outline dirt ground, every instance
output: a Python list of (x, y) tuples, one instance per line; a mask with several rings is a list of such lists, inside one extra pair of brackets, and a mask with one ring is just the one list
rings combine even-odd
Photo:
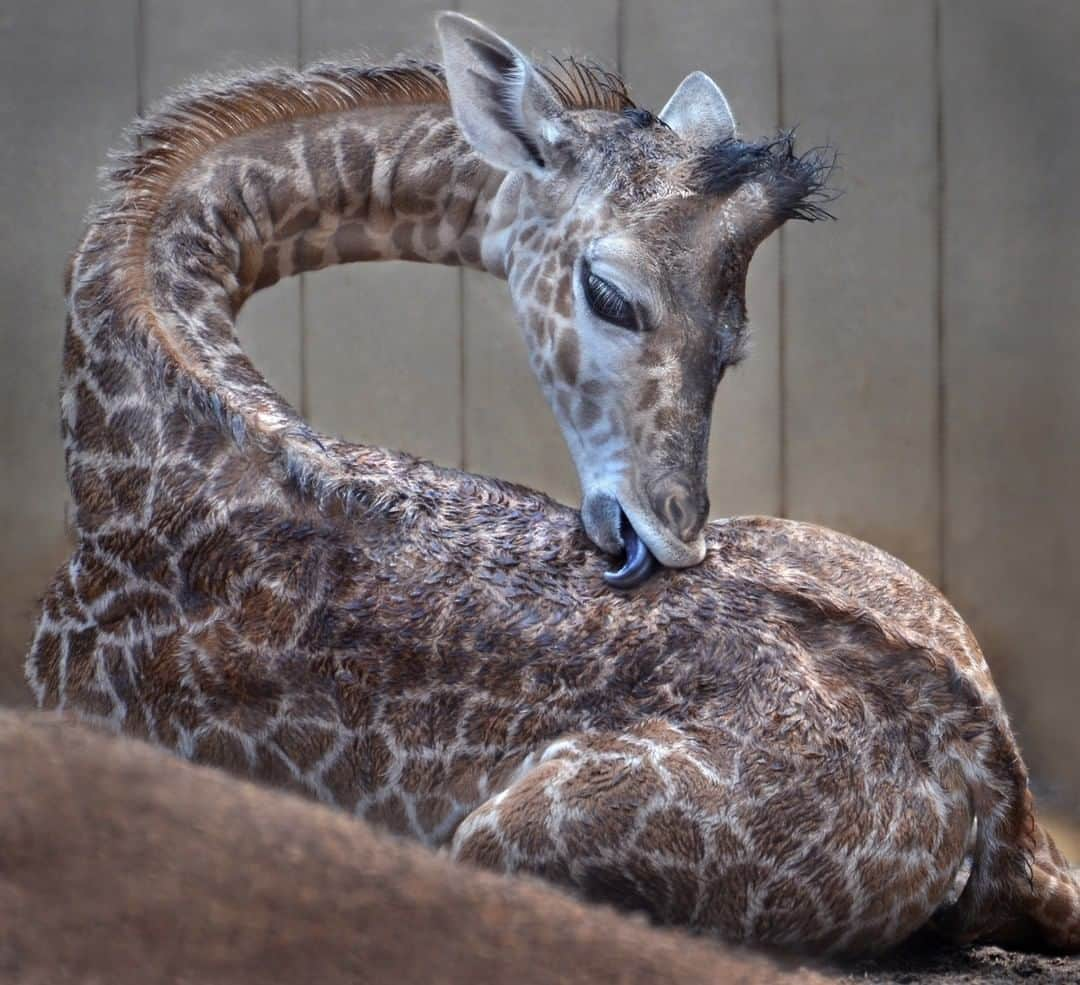
[(842, 981), (864, 985), (880, 983), (908, 983), (914, 985), (970, 985), (1026, 982), (1030, 985), (1046, 983), (1070, 983), (1080, 985), (1080, 957), (1059, 957), (1011, 952), (990, 946), (961, 950), (946, 948), (928, 940), (916, 940), (896, 954), (877, 961), (861, 963), (837, 970), (844, 974)]

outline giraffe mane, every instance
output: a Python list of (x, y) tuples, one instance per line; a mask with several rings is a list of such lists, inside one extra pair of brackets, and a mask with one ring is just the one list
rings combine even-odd
[(553, 88), (565, 107), (569, 109), (595, 109), (618, 113), (637, 108), (629, 93), (625, 82), (619, 75), (591, 62), (572, 57), (562, 58), (551, 56), (551, 65), (537, 65), (540, 73)]
[[(116, 188), (136, 193), (127, 204), (128, 218), (137, 219), (144, 206), (154, 207), (157, 192), (164, 192), (176, 174), (212, 145), (258, 128), (305, 117), (375, 106), (446, 104), (449, 99), (443, 68), (438, 64), (411, 60), (384, 67), (368, 67), (339, 63), (318, 63), (302, 71), (276, 68), (191, 85), (163, 102), (156, 112), (136, 122), (129, 132), (131, 150), (121, 153), (109, 177)], [(620, 112), (636, 107), (621, 76), (586, 60), (552, 57), (550, 64), (536, 66), (566, 109)]]

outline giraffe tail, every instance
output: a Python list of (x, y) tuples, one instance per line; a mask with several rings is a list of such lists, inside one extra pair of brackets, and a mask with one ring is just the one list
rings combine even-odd
[(970, 878), (958, 901), (935, 921), (937, 929), (956, 941), (967, 943), (988, 943), (1010, 948), (1073, 954), (1080, 953), (1080, 869), (1073, 869), (1036, 816), (1034, 800), (1026, 784), (1013, 809), (1003, 816), (990, 813), (980, 818)]
[(1039, 823), (1032, 809), (1031, 818), (1034, 846), (1029, 880), (1024, 885), (1025, 894), (1022, 898), (1025, 915), (1041, 933), (1042, 941), (1051, 949), (1068, 953), (1080, 953), (1080, 870), (1071, 867), (1047, 830)]

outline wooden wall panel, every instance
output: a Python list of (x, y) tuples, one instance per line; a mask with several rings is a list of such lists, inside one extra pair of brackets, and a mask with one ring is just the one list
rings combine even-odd
[[(483, 273), (467, 271), (464, 276), (466, 466), (469, 470), (521, 482), (575, 505), (581, 500), (578, 479), (561, 434), (529, 366), (526, 349), (512, 309), (507, 284)], [(555, 0), (542, 4), (527, 0), (473, 0), (467, 7), (469, 13), (484, 21), (525, 52), (537, 55), (575, 53), (588, 54), (610, 66), (618, 67), (618, 0), (598, 0), (585, 4), (569, 0)]]
[[(400, 262), (358, 264), (305, 275), (303, 302), (305, 330), (304, 370), (307, 414), (316, 427), (359, 441), (402, 449), (453, 467), (462, 464), (461, 272), (453, 268)], [(445, 0), (381, 0), (359, 4), (349, 0), (303, 0), (301, 31), (304, 62), (362, 48), (386, 58), (405, 50), (434, 52), (434, 13), (447, 6)]]
[(1078, 238), (1077, 176), (1080, 172), (1080, 67), (1074, 48), (1080, 33), (1080, 6), (1044, 1), (1019, 5), (999, 0), (955, 0), (942, 6), (942, 54), (944, 91), (945, 229), (944, 280), (946, 407), (946, 580), (950, 595), (979, 635), (1035, 773), (1065, 792), (1080, 813), (1080, 729), (1076, 724), (1080, 694), (1080, 453), (1080, 248)]
[(0, 577), (0, 704), (28, 703), (30, 698), (21, 673), (39, 596), (69, 550), (63, 519), (67, 494), (59, 434), (58, 383), (65, 312), (62, 284), (65, 261), (78, 240), (89, 202), (98, 198), (98, 171), (136, 110), (135, 0), (59, 0), (49, 3), (6, 4), (0, 16), (0, 198), (5, 228), (0, 240), (0, 325), (0, 418), (2, 430), (0, 480), (0, 528), (3, 532)]
[[(679, 5), (678, 16), (652, 0), (624, 0), (622, 67), (636, 101), (657, 112), (688, 72), (699, 69), (710, 74), (728, 97), (743, 137), (750, 139), (775, 132), (778, 126), (776, 19), (772, 5), (750, 0), (692, 0)], [(748, 308), (753, 336), (750, 358), (725, 378), (717, 394), (710, 445), (710, 496), (713, 516), (778, 513), (781, 508), (780, 484), (779, 237), (774, 236), (757, 251), (748, 280)]]
[(786, 510), (790, 516), (819, 522), (861, 536), (895, 553), (932, 579), (939, 578), (939, 455), (936, 191), (938, 182), (935, 93), (934, 4), (929, 0), (819, 0), (814, 4), (783, 0), (781, 8), (781, 97), (784, 125), (799, 124), (804, 143), (829, 139), (841, 150), (843, 169), (837, 177), (846, 194), (835, 206), (836, 224), (789, 224), (784, 232), (783, 285)]
[[(142, 20), (141, 94), (144, 110), (149, 110), (170, 90), (199, 75), (220, 75), (270, 64), (296, 66), (298, 50), (298, 0), (184, 0), (144, 0)], [(275, 388), (297, 407), (302, 404), (300, 294), (300, 282), (291, 278), (255, 296), (242, 310), (238, 322), (238, 333), (246, 352)]]

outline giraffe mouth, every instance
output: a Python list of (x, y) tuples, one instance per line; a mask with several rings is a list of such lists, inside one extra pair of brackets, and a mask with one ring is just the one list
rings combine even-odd
[(645, 582), (660, 566), (650, 549), (640, 537), (624, 511), (620, 507), (621, 525), (621, 534), (625, 549), (625, 557), (623, 563), (618, 569), (604, 572), (603, 577), (607, 584), (617, 589), (628, 589), (636, 587)]

